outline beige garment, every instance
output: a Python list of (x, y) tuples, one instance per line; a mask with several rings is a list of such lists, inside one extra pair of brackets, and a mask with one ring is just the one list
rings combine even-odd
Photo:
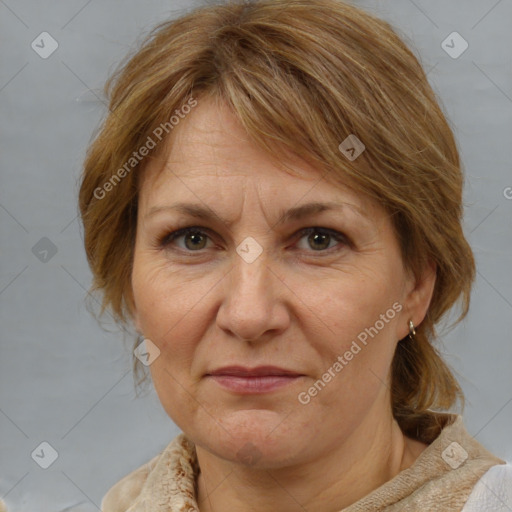
[[(468, 434), (460, 415), (439, 415), (441, 431), (410, 467), (402, 471), (393, 478), (341, 512), (406, 512), (460, 512), (475, 485), (489, 468), (505, 462), (489, 452)], [(182, 432), (157, 456), (125, 477), (111, 488), (102, 501), (102, 512), (198, 512), (196, 497), (196, 481), (199, 470), (194, 445)]]

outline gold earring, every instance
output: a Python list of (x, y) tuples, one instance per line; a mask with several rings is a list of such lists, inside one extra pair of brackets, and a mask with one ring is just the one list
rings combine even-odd
[(415, 337), (416, 333), (415, 327), (412, 321), (410, 319), (409, 324), (409, 333), (408, 337), (412, 340), (414, 340), (414, 335)]

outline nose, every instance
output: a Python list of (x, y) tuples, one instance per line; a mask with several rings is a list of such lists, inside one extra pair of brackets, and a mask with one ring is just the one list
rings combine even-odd
[(287, 300), (292, 293), (282, 281), (263, 254), (251, 263), (246, 262), (235, 253), (233, 267), (223, 281), (223, 299), (217, 314), (217, 325), (221, 328), (242, 341), (255, 342), (263, 340), (285, 331), (290, 322), (290, 317), (287, 307)]

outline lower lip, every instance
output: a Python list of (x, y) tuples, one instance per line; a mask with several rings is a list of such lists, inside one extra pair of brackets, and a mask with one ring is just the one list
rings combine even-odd
[(302, 376), (272, 376), (246, 377), (223, 375), (210, 375), (210, 377), (223, 387), (232, 391), (246, 394), (257, 393), (263, 393), (275, 390), (297, 381)]

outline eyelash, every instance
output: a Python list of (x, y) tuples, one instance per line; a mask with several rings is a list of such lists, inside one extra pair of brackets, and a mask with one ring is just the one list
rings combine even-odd
[[(209, 234), (210, 230), (199, 226), (189, 226), (166, 234), (158, 239), (158, 245), (160, 249), (168, 249), (172, 242), (181, 237), (192, 233), (206, 235), (211, 240)], [(299, 240), (305, 236), (315, 232), (321, 234), (331, 236), (335, 241), (340, 242), (346, 246), (353, 246), (349, 238), (343, 234), (335, 230), (318, 227), (309, 227), (301, 230), (296, 233)], [(317, 254), (324, 253), (331, 254), (332, 249), (336, 247), (329, 247), (331, 248), (316, 251), (314, 250), (309, 251)], [(186, 252), (190, 254), (195, 253), (201, 254), (204, 249), (201, 249), (194, 251), (179, 248), (178, 250)], [(341, 251), (341, 248), (336, 249)]]

